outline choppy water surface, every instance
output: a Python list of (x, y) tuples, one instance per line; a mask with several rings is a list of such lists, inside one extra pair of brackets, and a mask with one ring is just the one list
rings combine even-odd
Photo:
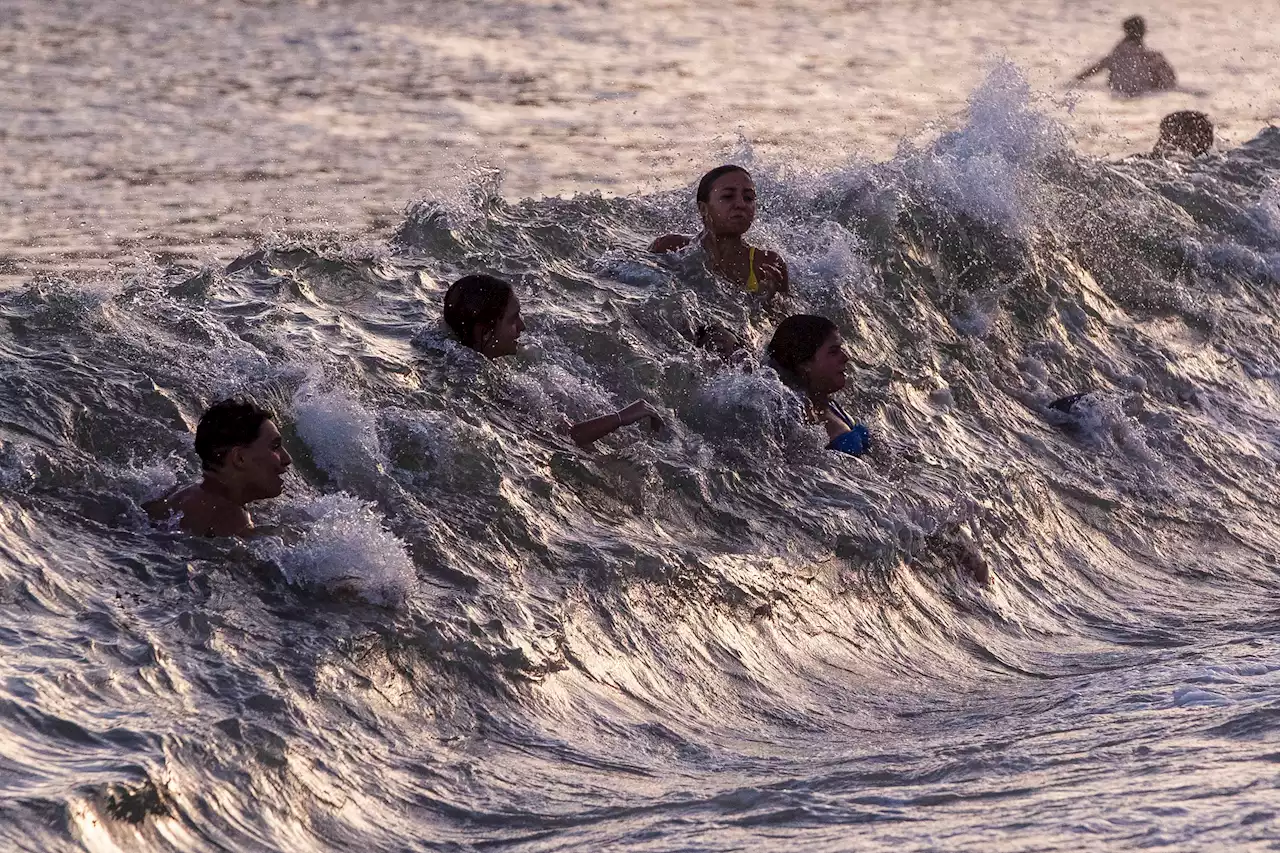
[[(1277, 612), (1280, 215), (1271, 179), (1280, 163), (1280, 134), (1269, 130), (1236, 150), (1196, 161), (1110, 163), (1077, 154), (1061, 127), (1034, 107), (1017, 72), (1002, 66), (978, 89), (959, 131), (875, 165), (824, 171), (754, 165), (764, 200), (758, 238), (790, 258), (797, 306), (829, 314), (847, 330), (856, 362), (850, 403), (884, 439), (885, 455), (869, 462), (822, 452), (818, 436), (790, 418), (773, 373), (730, 369), (691, 348), (689, 329), (714, 314), (762, 345), (775, 324), (685, 262), (661, 262), (639, 250), (652, 235), (688, 222), (688, 189), (617, 199), (502, 201), (490, 176), (412, 207), (387, 244), (278, 241), (225, 267), (146, 266), (90, 284), (47, 275), (0, 296), (0, 846), (12, 850), (720, 850), (1256, 848), (1280, 844), (1280, 616)], [(257, 513), (276, 532), (249, 542), (199, 541), (149, 528), (138, 503), (194, 469), (190, 429), (207, 401), (245, 389), (276, 405), (298, 462), (286, 495)], [(516, 281), (531, 325), (521, 357), (485, 364), (441, 333), (437, 306), (449, 280), (482, 269)], [(661, 404), (671, 428), (654, 441), (623, 433), (585, 454), (555, 435), (554, 424), (645, 395)], [(964, 579), (946, 533), (961, 528), (979, 543), (997, 575), (990, 590)], [(1046, 404), (1074, 390), (1092, 392), (1070, 417)]]

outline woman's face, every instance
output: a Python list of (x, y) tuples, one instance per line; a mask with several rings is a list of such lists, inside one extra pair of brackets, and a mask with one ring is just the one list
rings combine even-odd
[(845, 372), (850, 359), (844, 348), (842, 339), (838, 331), (833, 331), (824, 341), (812, 358), (802, 366), (802, 372), (810, 393), (833, 394), (844, 388), (847, 380)]
[(518, 350), (519, 339), (525, 327), (520, 311), (520, 304), (518, 299), (513, 293), (509, 299), (503, 315), (492, 328), (482, 334), (480, 350), (488, 357), (495, 358), (515, 354)]
[(708, 201), (699, 203), (699, 209), (705, 226), (710, 233), (719, 236), (741, 236), (752, 226), (756, 210), (756, 191), (751, 177), (743, 171), (733, 171), (721, 176), (712, 184)]

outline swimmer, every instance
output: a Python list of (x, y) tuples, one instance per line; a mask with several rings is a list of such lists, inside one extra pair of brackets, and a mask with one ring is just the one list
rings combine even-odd
[(711, 271), (744, 288), (750, 293), (759, 293), (771, 298), (777, 294), (789, 293), (789, 278), (786, 263), (777, 253), (752, 247), (743, 240), (743, 235), (752, 227), (756, 211), (756, 191), (750, 174), (740, 166), (724, 165), (712, 170), (701, 178), (696, 193), (696, 201), (704, 229), (694, 238), (672, 233), (659, 238), (651, 244), (650, 251), (661, 254), (679, 250), (697, 241), (705, 251)]
[[(709, 270), (750, 293), (762, 295), (768, 300), (789, 292), (789, 275), (785, 261), (777, 253), (752, 247), (742, 239), (753, 223), (756, 211), (756, 191), (750, 174), (738, 165), (722, 165), (702, 176), (696, 192), (696, 202), (704, 229), (694, 238), (672, 233), (659, 238), (651, 244), (649, 251), (660, 254), (677, 251), (697, 242), (705, 253)], [(695, 336), (695, 345), (714, 350), (727, 359), (744, 344), (729, 330), (718, 324), (708, 324), (698, 329)]]
[(146, 503), (143, 507), (154, 522), (176, 519), (179, 528), (188, 533), (205, 537), (238, 536), (246, 533), (255, 526), (245, 506), (252, 502), (279, 496), (283, 490), (284, 476), (293, 461), (284, 446), (272, 412), (244, 399), (233, 398), (213, 404), (202, 417), (196, 429), (195, 448), (203, 467), (202, 482), (178, 487), (159, 499)]
[(1169, 114), (1162, 119), (1159, 126), (1159, 137), (1152, 152), (1153, 156), (1163, 157), (1176, 152), (1182, 152), (1194, 157), (1207, 153), (1214, 145), (1214, 125), (1205, 113), (1197, 111), (1185, 110)]
[(1109, 71), (1109, 87), (1115, 95), (1133, 97), (1160, 91), (1168, 91), (1177, 88), (1176, 75), (1171, 65), (1161, 53), (1146, 48), (1144, 44), (1146, 29), (1145, 20), (1140, 16), (1133, 16), (1123, 22), (1124, 38), (1108, 55), (1076, 76), (1075, 81), (1082, 81), (1104, 70)]
[[(794, 315), (785, 319), (777, 328), (767, 350), (780, 374), (804, 395), (808, 420), (823, 425), (829, 440), (826, 449), (857, 456), (867, 454), (872, 444), (868, 428), (854, 421), (833, 397), (847, 385), (845, 371), (850, 360), (836, 326), (829, 319), (814, 315)], [(984, 586), (990, 583), (992, 573), (966, 524), (952, 522), (929, 536), (931, 550), (957, 565)]]
[[(491, 359), (512, 355), (518, 351), (519, 339), (525, 328), (518, 299), (509, 283), (488, 275), (468, 275), (456, 281), (447, 291), (444, 302), (443, 317), (446, 324), (461, 343)], [(623, 427), (645, 421), (655, 433), (663, 427), (659, 412), (646, 401), (638, 400), (620, 410), (574, 424), (566, 423), (564, 430), (578, 446), (586, 447)]]
[(767, 348), (768, 353), (781, 374), (801, 391), (806, 405), (806, 415), (810, 421), (825, 428), (829, 441), (827, 449), (858, 456), (867, 452), (871, 445), (869, 430), (848, 415), (833, 396), (844, 388), (847, 381), (845, 371), (850, 360), (838, 329), (829, 319), (815, 315), (794, 315), (787, 318), (778, 326)]

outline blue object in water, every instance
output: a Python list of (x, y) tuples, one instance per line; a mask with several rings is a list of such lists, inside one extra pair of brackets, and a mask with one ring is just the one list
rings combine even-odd
[(855, 424), (849, 431), (834, 438), (827, 446), (829, 450), (833, 450), (857, 456), (861, 455), (869, 450), (871, 442), (869, 430), (863, 424)]

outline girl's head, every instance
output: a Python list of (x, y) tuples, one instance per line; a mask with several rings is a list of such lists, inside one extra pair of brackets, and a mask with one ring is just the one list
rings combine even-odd
[(830, 394), (840, 391), (846, 384), (845, 370), (850, 359), (844, 348), (841, 336), (835, 325), (827, 318), (815, 315), (794, 315), (782, 320), (766, 349), (777, 366), (792, 375), (810, 394)]
[(525, 327), (520, 312), (519, 301), (509, 283), (488, 275), (470, 275), (457, 280), (449, 289), (444, 298), (443, 319), (461, 343), (491, 358), (514, 354), (517, 350), (519, 338)]
[(738, 165), (723, 165), (706, 173), (699, 183), (696, 196), (699, 212), (706, 230), (714, 236), (741, 236), (752, 226), (756, 210), (756, 191), (750, 174)]

